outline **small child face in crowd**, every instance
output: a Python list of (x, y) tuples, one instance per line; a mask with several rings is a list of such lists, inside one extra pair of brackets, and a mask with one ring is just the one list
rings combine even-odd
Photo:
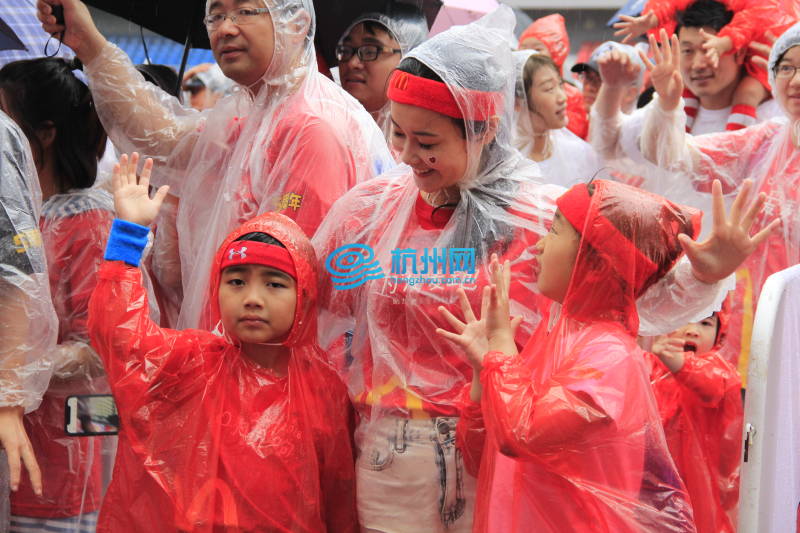
[(565, 298), (579, 248), (580, 242), (580, 235), (566, 219), (557, 211), (549, 233), (540, 239), (535, 247), (538, 254), (538, 276), (537, 283), (539, 290), (544, 296), (561, 303)]
[(550, 49), (540, 40), (534, 37), (529, 37), (522, 42), (519, 46), (519, 50), (524, 50), (529, 49), (534, 50), (551, 58)]
[(714, 346), (718, 328), (718, 318), (716, 313), (699, 322), (690, 323), (683, 327), (669, 334), (669, 337), (683, 340), (684, 344), (684, 352), (694, 352), (700, 354), (709, 352)]
[(277, 269), (260, 265), (239, 265), (226, 268), (222, 273), (219, 290), (219, 302), (221, 318), (225, 331), (247, 344), (255, 344), (281, 341), (287, 336), (293, 324), (297, 298), (295, 280), (287, 274)]
[(557, 71), (549, 67), (541, 67), (534, 73), (532, 82), (528, 94), (528, 102), (535, 131), (539, 132), (566, 127), (568, 118), (566, 112), (567, 100), (561, 77)]

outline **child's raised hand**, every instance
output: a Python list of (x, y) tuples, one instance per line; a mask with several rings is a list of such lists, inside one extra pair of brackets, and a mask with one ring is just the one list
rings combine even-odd
[(600, 57), (598, 61), (598, 65), (601, 78), (604, 85), (610, 87), (627, 87), (633, 85), (637, 82), (641, 67), (630, 60), (629, 56), (617, 50), (611, 50)]
[(652, 13), (636, 17), (624, 15), (620, 15), (620, 22), (615, 23), (613, 27), (618, 30), (613, 34), (616, 36), (624, 36), (621, 42), (626, 43), (641, 36), (651, 29), (657, 26), (658, 22), (657, 17)]
[(509, 261), (500, 264), (496, 254), (492, 254), (490, 269), (492, 281), (489, 306), (488, 305), (486, 327), (489, 346), (489, 351), (499, 351), (509, 354), (517, 354), (516, 346), (514, 339), (517, 328), (522, 321), (521, 317), (511, 317), (509, 300), (511, 269)]
[(750, 232), (757, 216), (762, 211), (767, 196), (761, 192), (746, 209), (753, 184), (752, 180), (746, 179), (730, 209), (730, 213), (726, 215), (720, 180), (714, 180), (712, 187), (713, 207), (712, 205), (713, 221), (712, 232), (704, 242), (700, 243), (691, 240), (687, 235), (683, 234), (678, 237), (691, 263), (696, 278), (707, 283), (714, 283), (725, 278), (736, 271), (739, 266), (770, 234), (780, 223), (780, 219), (773, 220), (763, 229), (751, 237)]
[(651, 34), (649, 38), (650, 49), (655, 57), (653, 62), (639, 49), (639, 54), (651, 76), (651, 81), (659, 96), (659, 103), (664, 111), (671, 111), (677, 109), (682, 95), (684, 85), (680, 70), (680, 55), (679, 44), (676, 34), (669, 37), (663, 28), (660, 32), (661, 46)]
[(139, 154), (135, 152), (129, 158), (127, 154), (123, 154), (114, 168), (112, 182), (116, 214), (117, 218), (145, 226), (150, 226), (157, 216), (161, 205), (169, 190), (169, 186), (161, 186), (151, 200), (149, 193), (149, 182), (153, 164), (152, 159), (148, 158), (143, 165), (141, 176), (137, 181), (136, 169), (139, 161)]
[(669, 370), (674, 373), (680, 370), (685, 362), (684, 341), (681, 339), (667, 335), (663, 335), (656, 338), (651, 349), (652, 353), (656, 355)]
[(464, 321), (459, 319), (443, 306), (438, 307), (439, 312), (451, 327), (453, 331), (448, 331), (441, 328), (435, 329), (438, 335), (455, 343), (464, 349), (469, 360), (473, 367), (480, 368), (485, 355), (489, 350), (486, 329), (486, 320), (491, 288), (488, 286), (483, 288), (480, 317), (476, 317), (474, 313), (463, 288), (459, 287), (457, 291), (460, 306), (464, 317)]
[(769, 44), (766, 44), (755, 41), (750, 42), (749, 47), (752, 53), (751, 57), (754, 64), (763, 69), (768, 70), (768, 59), (772, 48), (777, 38), (774, 34), (769, 31), (764, 34), (764, 35)]
[(720, 58), (732, 49), (732, 40), (728, 37), (721, 37), (707, 33), (704, 29), (700, 29), (700, 34), (703, 40), (702, 47), (704, 50), (706, 56), (714, 69), (718, 68)]

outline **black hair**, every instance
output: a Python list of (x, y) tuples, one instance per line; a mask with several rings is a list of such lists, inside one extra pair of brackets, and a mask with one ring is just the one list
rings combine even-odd
[(248, 241), (257, 242), (265, 244), (278, 246), (283, 248), (287, 248), (284, 244), (274, 237), (266, 233), (260, 232), (251, 232), (238, 237), (234, 242), (243, 241)]
[(364, 26), (364, 31), (374, 36), (379, 32), (385, 33), (391, 37), (392, 39), (397, 40), (393, 34), (385, 25), (373, 20), (365, 20), (359, 23)]
[(157, 86), (174, 97), (178, 97), (178, 76), (174, 69), (166, 65), (156, 64), (140, 64), (135, 67), (143, 76), (145, 80)]
[(711, 28), (718, 32), (724, 27), (731, 22), (735, 13), (729, 9), (721, 2), (714, 0), (697, 0), (682, 11), (679, 11), (676, 15), (677, 25), (675, 31), (676, 36), (682, 27), (697, 28)]
[(9, 106), (9, 113), (26, 135), (32, 147), (36, 163), (41, 163), (44, 148), (35, 132), (52, 122), (56, 132), (54, 142), (56, 186), (60, 194), (72, 189), (81, 189), (91, 187), (96, 179), (98, 160), (104, 152), (107, 137), (95, 109), (89, 88), (71, 72), (82, 67), (79, 61), (68, 62), (60, 58), (39, 58), (8, 63), (0, 70), (0, 90)]

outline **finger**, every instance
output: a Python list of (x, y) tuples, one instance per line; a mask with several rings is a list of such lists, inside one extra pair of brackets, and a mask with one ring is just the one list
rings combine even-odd
[(149, 186), (151, 174), (153, 166), (153, 161), (150, 157), (145, 160), (141, 174), (139, 183), (147, 189)]
[(133, 152), (131, 155), (129, 165), (129, 174), (133, 180), (132, 182), (135, 186), (138, 182), (137, 177), (137, 172), (139, 160), (140, 157), (138, 152)]
[(648, 35), (648, 39), (650, 46), (650, 51), (652, 52), (654, 64), (658, 65), (662, 63), (662, 52), (658, 42), (653, 34)]
[(754, 53), (764, 55), (762, 56), (768, 57), (770, 53), (771, 49), (770, 47), (762, 43), (752, 41), (749, 45), (749, 47)]
[(464, 342), (460, 335), (450, 332), (440, 328), (436, 328), (435, 332), (440, 336), (459, 345), (464, 345)]
[(503, 265), (503, 282), (502, 286), (503, 296), (507, 299), (510, 291), (511, 275), (511, 268), (510, 261), (506, 260)]
[(482, 319), (487, 316), (490, 304), (491, 296), (491, 286), (486, 286), (482, 289), (481, 308), (481, 317)]
[(757, 216), (761, 211), (766, 201), (766, 194), (760, 193), (748, 208), (740, 223), (740, 227), (748, 234)]
[(511, 328), (512, 336), (516, 337), (516, 332), (523, 320), (523, 316), (516, 316), (518, 317), (513, 317), (511, 320), (511, 325), (510, 323)]
[(164, 185), (159, 188), (156, 193), (153, 199), (156, 209), (160, 209), (161, 206), (167, 196), (169, 191), (169, 185)]
[(679, 42), (677, 36), (673, 34), (670, 38), (672, 57), (672, 64), (678, 69), (680, 65), (680, 47)]
[(447, 323), (458, 333), (462, 333), (466, 325), (466, 324), (453, 315), (449, 310), (442, 306), (439, 306), (438, 309), (440, 313)]
[(759, 232), (751, 238), (751, 243), (754, 247), (758, 247), (762, 243), (769, 237), (771, 233), (777, 229), (781, 224), (781, 219), (774, 219), (768, 226)]
[(463, 288), (459, 287), (457, 291), (457, 294), (464, 318), (467, 323), (472, 322), (477, 320), (473, 312), (471, 305)]
[(34, 454), (33, 449), (29, 442), (26, 442), (22, 448), (22, 459), (29, 476), (34, 493), (38, 496), (41, 496), (42, 492), (42, 486), (41, 471)]
[(712, 184), (712, 224), (713, 222), (712, 233), (716, 230), (720, 230), (727, 224), (727, 220), (721, 186), (719, 180), (714, 180)]
[(120, 163), (119, 162), (114, 165), (112, 176), (112, 190), (116, 193), (122, 186), (122, 178), (121, 174), (122, 172)]
[[(768, 30), (764, 35), (769, 42), (770, 42), (773, 46), (778, 37), (771, 31), (773, 30)], [(772, 47), (767, 47), (768, 49)]]
[(699, 247), (698, 243), (694, 241), (687, 235), (682, 233), (678, 235), (678, 239), (686, 255), (689, 259), (690, 263), (693, 263), (696, 258), (699, 251)]
[(15, 444), (4, 448), (6, 452), (8, 461), (10, 481), (10, 486), (11, 490), (16, 492), (18, 490), (21, 476), (21, 463), (19, 451), (19, 446)]
[(664, 62), (671, 62), (672, 56), (672, 48), (670, 44), (671, 41), (670, 38), (664, 29), (660, 29), (659, 35), (663, 56)]
[(655, 67), (654, 63), (652, 62), (642, 50), (637, 50), (638, 53), (640, 58), (644, 64), (647, 71), (652, 72)]
[(753, 183), (751, 179), (745, 179), (741, 188), (734, 201), (731, 206), (729, 220), (738, 225), (742, 217), (741, 213), (744, 205), (747, 205), (752, 187)]
[(123, 187), (129, 184), (128, 163), (128, 158), (129, 158), (127, 154), (121, 154), (120, 158), (118, 163), (120, 167), (120, 186)]
[(759, 67), (765, 70), (768, 69), (769, 64), (767, 59), (758, 55), (753, 55), (752, 57), (751, 55), (751, 60)]

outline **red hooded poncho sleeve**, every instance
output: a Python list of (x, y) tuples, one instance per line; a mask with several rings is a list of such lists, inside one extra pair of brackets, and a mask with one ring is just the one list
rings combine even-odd
[[(90, 335), (106, 365), (121, 420), (118, 454), (113, 479), (102, 508), (97, 531), (130, 532), (218, 531), (223, 527), (243, 531), (267, 530), (284, 532), (357, 531), (352, 442), (352, 412), (346, 392), (316, 344), (316, 278), (314, 253), (299, 227), (284, 216), (268, 213), (236, 229), (221, 246), (214, 263), (209, 302), (217, 302), (221, 255), (237, 237), (257, 230), (274, 236), (288, 248), (297, 269), (297, 304), (294, 324), (284, 343), (291, 353), (287, 375), (279, 376), (247, 359), (230, 336), (194, 330), (177, 331), (160, 328), (149, 319), (140, 270), (119, 262), (104, 262), (90, 305)], [(219, 317), (218, 305), (213, 304), (208, 317)]]

